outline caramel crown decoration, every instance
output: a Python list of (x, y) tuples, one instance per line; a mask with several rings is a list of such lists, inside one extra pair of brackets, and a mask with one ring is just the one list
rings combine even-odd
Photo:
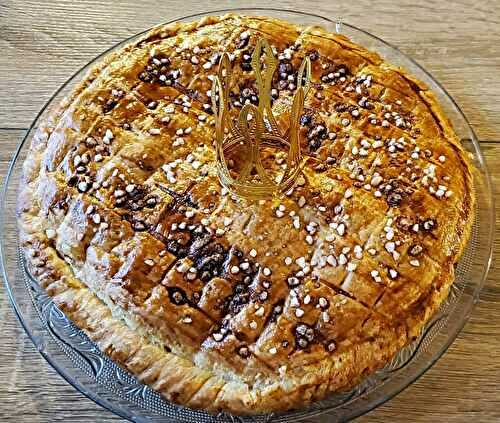
[[(301, 170), (301, 156), (299, 138), (300, 119), (304, 105), (304, 101), (310, 86), (311, 64), (308, 56), (304, 59), (298, 71), (296, 88), (291, 107), (289, 128), (285, 131), (280, 131), (271, 107), (271, 83), (278, 64), (271, 47), (266, 39), (260, 38), (253, 53), (251, 63), (255, 76), (258, 93), (258, 106), (250, 103), (244, 104), (236, 120), (230, 114), (230, 98), (232, 70), (228, 54), (224, 53), (221, 57), (217, 76), (213, 80), (211, 95), (212, 105), (216, 120), (216, 155), (219, 178), (223, 186), (236, 195), (253, 200), (266, 199), (288, 191), (293, 185)], [(261, 147), (283, 151), (288, 154), (286, 164), (282, 173), (277, 174), (264, 168), (261, 158)], [(237, 149), (244, 149), (244, 163), (236, 174), (229, 169), (227, 157)]]

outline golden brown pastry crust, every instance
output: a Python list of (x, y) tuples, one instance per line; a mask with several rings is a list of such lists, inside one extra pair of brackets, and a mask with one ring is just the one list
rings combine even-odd
[[(160, 27), (97, 64), (35, 134), (26, 162), (18, 209), (21, 238), (29, 269), (58, 305), (110, 357), (171, 401), (191, 407), (242, 414), (270, 412), (299, 407), (356, 384), (366, 375), (386, 364), (402, 346), (416, 337), (447, 295), (454, 276), (454, 267), (467, 242), (473, 219), (474, 199), (470, 161), (431, 92), (421, 82), (340, 35), (317, 28), (302, 28), (271, 18), (242, 17), (233, 14)], [(302, 133), (303, 153), (308, 157), (300, 182), (286, 197), (253, 205), (231, 197), (219, 186), (214, 165), (213, 124), (207, 94), (219, 52), (234, 53), (236, 108), (255, 94), (246, 62), (257, 37), (266, 36), (281, 57), (274, 104), (280, 124), (287, 125), (286, 104), (293, 94), (294, 74), (305, 53), (312, 57), (314, 85), (306, 102)], [(265, 152), (266, 165), (278, 167), (281, 158)]]

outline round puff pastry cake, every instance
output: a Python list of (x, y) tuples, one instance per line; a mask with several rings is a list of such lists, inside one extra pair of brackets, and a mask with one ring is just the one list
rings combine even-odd
[[(315, 27), (300, 27), (277, 19), (228, 15), (156, 28), (140, 40), (106, 56), (37, 130), (25, 163), (18, 207), (21, 240), (29, 269), (58, 305), (106, 354), (168, 400), (189, 407), (240, 414), (266, 413), (300, 407), (336, 391), (349, 389), (367, 375), (386, 364), (400, 348), (415, 338), (447, 295), (454, 278), (454, 268), (466, 244), (473, 220), (474, 200), (471, 163), (446, 117), (424, 84), (343, 36)], [(256, 41), (266, 37), (280, 60), (271, 91), (276, 119), (286, 130), (290, 100), (294, 94), (298, 67), (306, 55), (312, 63), (311, 86), (301, 118), (300, 140), (304, 164), (296, 185), (281, 198), (252, 202), (233, 196), (219, 184), (214, 148), (215, 126), (209, 94), (222, 52), (229, 52), (234, 74), (230, 105), (236, 112), (245, 104), (259, 102), (250, 61)], [(279, 169), (285, 161), (284, 153), (262, 152), (265, 167)]]

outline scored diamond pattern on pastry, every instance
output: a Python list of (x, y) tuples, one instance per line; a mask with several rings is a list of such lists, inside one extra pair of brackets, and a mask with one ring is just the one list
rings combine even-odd
[[(330, 392), (348, 388), (389, 361), (396, 351), (415, 336), (446, 296), (471, 225), (473, 200), (470, 162), (431, 93), (420, 82), (343, 37), (317, 28), (301, 28), (278, 20), (230, 15), (156, 30), (98, 64), (37, 133), (25, 166), (25, 183), (18, 202), (22, 240), (30, 269), (61, 309), (111, 357), (169, 400), (189, 406), (244, 414), (290, 409), (322, 398)], [(250, 61), (255, 42), (264, 36), (275, 49), (280, 63), (272, 85), (272, 109), (282, 129), (287, 127), (289, 104), (294, 93), (298, 67), (307, 54), (312, 64), (311, 86), (301, 119), (300, 141), (305, 164), (295, 186), (281, 198), (252, 203), (233, 196), (219, 184), (214, 153), (215, 130), (209, 93), (221, 54), (226, 51), (232, 60), (234, 87), (229, 101), (235, 114), (245, 103), (257, 101)], [(265, 168), (280, 169), (287, 155), (263, 149), (260, 156)], [(246, 158), (234, 156), (233, 167)]]

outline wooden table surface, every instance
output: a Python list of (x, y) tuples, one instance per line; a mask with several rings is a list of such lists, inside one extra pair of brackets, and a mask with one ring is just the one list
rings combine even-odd
[[(39, 1), (0, 0), (0, 176), (4, 176), (11, 156), (36, 114), (54, 91), (80, 66), (118, 41), (160, 22), (199, 11), (231, 7), (235, 2), (207, 1), (202, 4), (194, 0), (145, 1), (129, 0), (120, 2), (67, 0)], [(326, 1), (310, 0), (302, 3), (292, 1), (248, 2), (249, 6), (272, 6), (313, 12), (327, 16), (342, 16), (345, 21), (366, 29), (399, 47), (430, 71), (448, 90), (469, 118), (479, 138), (490, 169), (498, 205), (500, 201), (500, 10), (497, 0), (458, 0), (439, 2), (431, 0), (356, 0)], [(500, 422), (500, 304), (499, 241), (497, 224), (494, 261), (481, 299), (468, 323), (448, 351), (429, 372), (398, 396), (358, 420), (364, 422), (404, 421), (409, 422)], [(38, 354), (16, 320), (2, 286), (0, 293), (0, 421), (45, 422), (62, 421), (83, 422), (108, 422), (121, 420), (86, 398), (65, 382)]]

